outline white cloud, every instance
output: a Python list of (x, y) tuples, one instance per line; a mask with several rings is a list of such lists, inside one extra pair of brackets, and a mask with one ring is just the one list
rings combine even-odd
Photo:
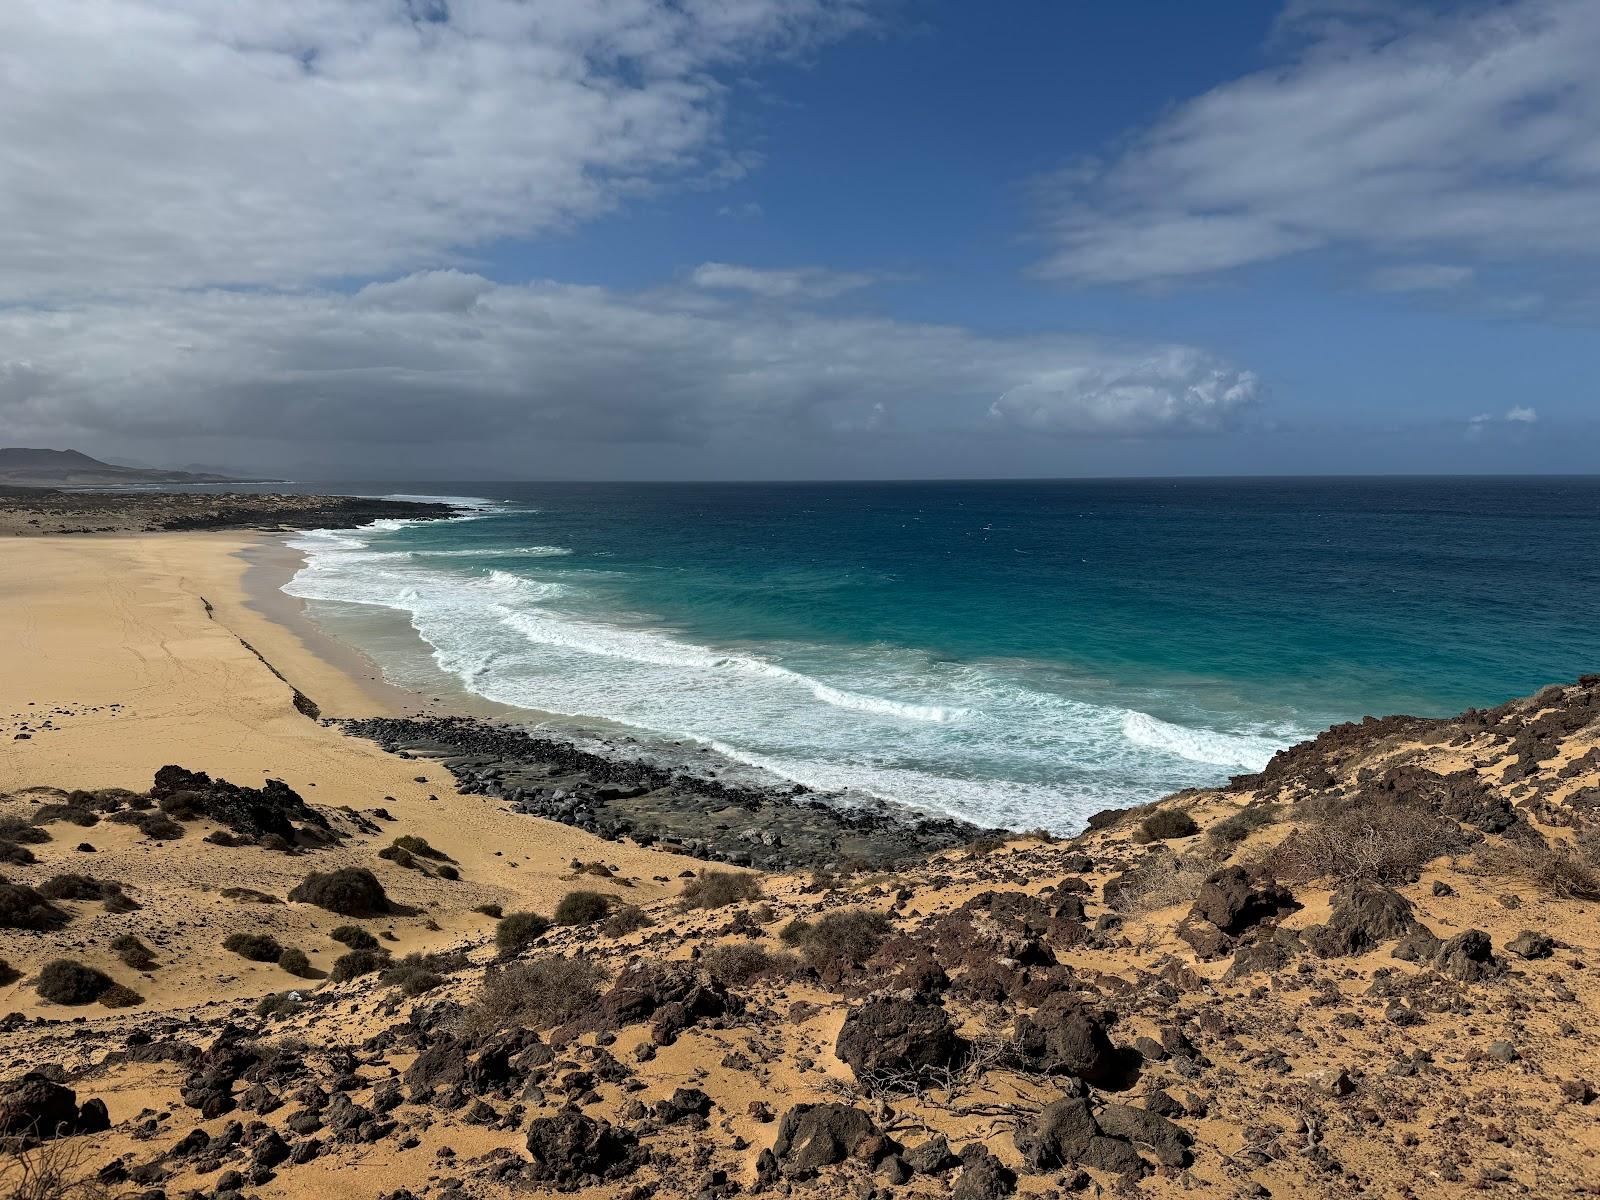
[(1510, 408), (1503, 416), (1507, 422), (1523, 424), (1532, 424), (1538, 420), (1536, 410), (1530, 406), (1519, 406)]
[(1537, 423), (1538, 417), (1536, 410), (1530, 406), (1513, 406), (1498, 416), (1492, 413), (1478, 413), (1467, 420), (1467, 433), (1469, 437), (1480, 437), (1487, 430), (1497, 427), (1524, 427)]
[(347, 463), (382, 463), (388, 444), (482, 443), (503, 461), (520, 447), (560, 441), (708, 444), (748, 436), (863, 437), (884, 435), (903, 416), (914, 426), (1027, 437), (1044, 434), (1107, 437), (1207, 433), (1236, 424), (1258, 399), (1256, 378), (1192, 347), (1127, 345), (1067, 336), (991, 337), (963, 329), (668, 292), (628, 293), (550, 283), (510, 287), (456, 271), (441, 270), (371, 285), (352, 295), (331, 292), (171, 291), (64, 305), (54, 310), (0, 309), (0, 425), (29, 440), (69, 445), (86, 431), (130, 443), (158, 439), (177, 462), (185, 441), (225, 436), (247, 442), (332, 445)]
[(690, 278), (695, 287), (713, 291), (736, 291), (774, 300), (812, 299), (828, 299), (872, 285), (878, 279), (870, 274), (840, 272), (819, 268), (762, 269), (710, 261), (696, 268)]
[(1448, 291), (1462, 287), (1471, 282), (1476, 273), (1473, 268), (1451, 264), (1417, 263), (1375, 269), (1369, 276), (1369, 285), (1378, 291), (1409, 292)]
[(603, 212), (631, 194), (683, 173), (726, 179), (743, 171), (750, 158), (722, 137), (725, 89), (714, 73), (763, 56), (798, 51), (868, 25), (870, 0), (299, 0), (292, 4), (205, 0), (10, 0), (0, 6), (0, 297), (22, 298), (135, 288), (224, 284), (295, 285), (445, 263), (462, 247), (543, 231)]
[(1436, 253), (1518, 261), (1600, 256), (1600, 7), (1591, 0), (1523, 0), (1511, 3), (1404, 12), (1364, 4), (1300, 5), (1293, 31), (1310, 39), (1288, 64), (1227, 83), (1177, 108), (1109, 163), (1080, 166), (1042, 182), (1053, 250), (1037, 270), (1046, 276), (1092, 283), (1160, 280), (1215, 272), (1324, 248), (1354, 248), (1383, 257)]

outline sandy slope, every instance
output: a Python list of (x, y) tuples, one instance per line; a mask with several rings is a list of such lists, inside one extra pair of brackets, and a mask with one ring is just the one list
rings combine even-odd
[[(548, 910), (572, 885), (561, 880), (571, 859), (602, 860), (639, 883), (613, 889), (637, 901), (659, 898), (688, 861), (598, 840), (564, 826), (505, 813), (496, 800), (456, 794), (449, 773), (432, 763), (406, 761), (309, 719), (294, 707), (294, 689), (263, 662), (264, 658), (327, 713), (371, 712), (383, 707), (381, 694), (310, 652), (295, 632), (251, 610), (240, 586), (249, 535), (195, 534), (0, 540), (0, 794), (37, 786), (147, 788), (156, 769), (171, 762), (251, 787), (279, 777), (315, 804), (387, 810), (396, 818), (377, 835), (307, 857), (204, 844), (200, 827), (176, 845), (154, 846), (130, 827), (103, 822), (89, 830), (57, 824), (53, 841), (35, 848), (40, 864), (5, 872), (29, 882), (65, 869), (118, 879), (146, 906), (140, 921), (167, 960), (181, 957), (193, 970), (128, 981), (154, 1006), (264, 993), (295, 982), (275, 967), (251, 964), (219, 950), (221, 939), (235, 928), (268, 928), (285, 943), (302, 945), (321, 967), (341, 948), (322, 935), (338, 920), (308, 906), (228, 905), (205, 892), (241, 882), (282, 897), (307, 871), (351, 863), (375, 866), (392, 896), (423, 909), (415, 918), (393, 921), (397, 950), (446, 943), (489, 924), (470, 908), (484, 902)], [(118, 920), (95, 904), (81, 904), (82, 916), (60, 935), (7, 935), (4, 955), (22, 970), (69, 950), (123, 978), (130, 973), (98, 948)], [(372, 852), (400, 832), (421, 835), (456, 858), (464, 879), (452, 884), (378, 862)], [(0, 989), (0, 1008), (35, 1011), (32, 990), (17, 983)], [(80, 840), (96, 846), (94, 856), (73, 850)]]

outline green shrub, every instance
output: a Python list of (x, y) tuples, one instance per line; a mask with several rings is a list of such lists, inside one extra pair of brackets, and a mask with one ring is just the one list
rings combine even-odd
[(500, 919), (496, 927), (495, 938), (498, 949), (504, 955), (514, 954), (540, 937), (550, 929), (552, 922), (541, 914), (530, 912), (513, 912)]
[(308, 956), (302, 949), (295, 947), (284, 947), (277, 959), (277, 965), (290, 974), (304, 978), (311, 977), (314, 972)]
[(245, 932), (238, 932), (228, 936), (223, 943), (225, 949), (252, 961), (268, 963), (276, 963), (284, 949), (276, 939), (269, 934)]
[(1159, 840), (1164, 841), (1192, 836), (1199, 832), (1199, 826), (1189, 814), (1180, 810), (1167, 808), (1159, 808), (1143, 819), (1135, 829), (1131, 840), (1141, 844)]
[(376, 949), (379, 944), (377, 938), (367, 930), (353, 924), (346, 924), (337, 927), (330, 932), (331, 940), (342, 943), (352, 950), (367, 950)]
[(89, 807), (69, 803), (45, 804), (34, 811), (31, 819), (33, 823), (40, 826), (60, 821), (64, 821), (84, 827), (89, 827), (98, 823), (99, 815)]
[(1207, 832), (1208, 839), (1220, 846), (1231, 847), (1243, 841), (1253, 833), (1274, 823), (1280, 810), (1276, 804), (1256, 803), (1239, 810), (1211, 827)]
[(109, 948), (129, 967), (139, 970), (147, 970), (155, 965), (156, 959), (154, 952), (137, 937), (131, 934), (121, 934), (109, 943)]
[(0, 928), (22, 929), (40, 931), (59, 928), (70, 920), (70, 915), (52, 903), (33, 888), (23, 884), (0, 882)]
[(703, 872), (685, 885), (679, 900), (685, 908), (712, 909), (721, 908), (736, 903), (761, 899), (763, 895), (758, 877), (745, 873), (712, 870)]
[(611, 910), (611, 898), (601, 893), (579, 889), (568, 893), (558, 904), (553, 915), (555, 923), (566, 926), (572, 926), (592, 924), (605, 918)]
[(340, 915), (361, 916), (389, 913), (392, 907), (380, 882), (372, 872), (365, 868), (343, 868), (331, 872), (310, 874), (288, 894), (291, 901), (310, 903)]
[(334, 983), (343, 982), (382, 970), (391, 960), (387, 950), (351, 950), (333, 962), (329, 977)]
[(420, 995), (441, 985), (444, 981), (444, 975), (465, 965), (465, 956), (460, 954), (433, 954), (411, 953), (384, 969), (380, 976), (380, 982), (398, 989), (408, 996)]
[(65, 1005), (82, 1005), (100, 999), (116, 982), (100, 970), (69, 959), (56, 959), (46, 964), (41, 970), (35, 982), (35, 990), (45, 1001)]
[(292, 993), (287, 991), (263, 996), (256, 1006), (255, 1011), (258, 1016), (269, 1018), (278, 1018), (293, 1014), (302, 1006), (302, 1002), (294, 998)]

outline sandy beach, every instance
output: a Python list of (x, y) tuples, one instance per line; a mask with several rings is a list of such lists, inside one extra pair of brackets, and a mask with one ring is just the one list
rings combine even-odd
[[(296, 689), (328, 716), (382, 713), (423, 707), (376, 677), (375, 669), (302, 622), (286, 624), (263, 615), (243, 586), (248, 552), (291, 555), (259, 534), (191, 533), (0, 540), (0, 793), (42, 786), (147, 788), (159, 767), (174, 763), (249, 787), (279, 778), (318, 805), (389, 810), (396, 825), (448, 850), (461, 865), (462, 883), (448, 886), (391, 868), (383, 880), (404, 902), (426, 906), (440, 930), (425, 930), (421, 920), (397, 924), (398, 948), (425, 948), (485, 927), (476, 904), (550, 908), (569, 887), (560, 880), (572, 859), (602, 860), (640, 881), (629, 897), (652, 900), (668, 890), (652, 876), (671, 876), (692, 864), (662, 854), (591, 838), (569, 827), (507, 813), (492, 798), (459, 795), (448, 772), (431, 762), (407, 761), (310, 719), (294, 706)], [(155, 1004), (257, 994), (284, 986), (282, 973), (219, 952), (231, 913), (239, 927), (253, 927), (260, 914), (196, 899), (246, 875), (262, 890), (290, 887), (306, 870), (300, 861), (186, 840), (155, 853), (133, 828), (102, 822), (82, 835), (95, 848), (93, 871), (121, 879), (171, 915), (169, 950), (197, 967), (147, 996)], [(46, 935), (7, 953), (22, 970), (93, 933), (81, 924), (68, 935)], [(37, 849), (40, 860), (62, 870), (83, 870), (88, 856), (63, 837)], [(0, 988), (0, 1006), (34, 1012), (38, 998), (21, 983)], [(327, 855), (370, 860), (360, 837)], [(320, 917), (272, 914), (287, 934)], [(112, 960), (92, 948), (86, 959)]]

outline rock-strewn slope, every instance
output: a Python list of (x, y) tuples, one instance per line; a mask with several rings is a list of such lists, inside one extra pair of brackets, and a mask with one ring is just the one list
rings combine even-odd
[[(680, 898), (633, 906), (605, 863), (571, 863), (573, 894), (548, 913), (484, 914), (482, 935), (424, 957), (388, 954), (361, 868), (295, 892), (301, 908), (356, 898), (334, 935), (350, 948), (325, 980), (303, 980), (264, 1001), (168, 1011), (65, 1007), (3, 1026), (13, 1081), (0, 1088), (0, 1129), (77, 1150), (77, 1169), (122, 1194), (480, 1196), (565, 1190), (610, 1196), (958, 1196), (1095, 1194), (1257, 1196), (1593, 1195), (1600, 1178), (1600, 985), (1600, 676), (1446, 722), (1392, 718), (1336, 728), (1222, 790), (1186, 792), (1144, 809), (1099, 814), (1079, 839), (982, 842), (899, 868), (761, 876), (713, 871), (684, 879)], [(5, 867), (12, 893), (0, 910), (57, 930), (14, 935), (58, 938), (105, 896), (58, 885), (28, 864)], [(448, 878), (449, 852), (385, 830), (385, 863)], [(202, 797), (167, 815), (191, 826), (240, 809), (227, 787), (168, 775)], [(328, 815), (342, 863), (374, 839), (348, 812)], [(8, 826), (12, 845), (38, 851), (27, 828), (68, 836), (36, 813)], [(309, 874), (323, 854), (302, 815), (291, 816)], [(262, 789), (269, 810), (299, 815), (294, 800)], [(142, 970), (131, 966), (115, 983), (136, 993)], [(182, 972), (184, 963), (160, 961), (143, 972)], [(232, 839), (268, 838), (232, 823)], [(140, 911), (120, 917), (137, 938)]]
[(458, 510), (443, 503), (387, 500), (363, 497), (250, 493), (119, 491), (76, 492), (42, 488), (0, 486), (0, 536), (212, 530), (269, 530), (359, 526), (380, 519), (434, 519), (454, 516)]

